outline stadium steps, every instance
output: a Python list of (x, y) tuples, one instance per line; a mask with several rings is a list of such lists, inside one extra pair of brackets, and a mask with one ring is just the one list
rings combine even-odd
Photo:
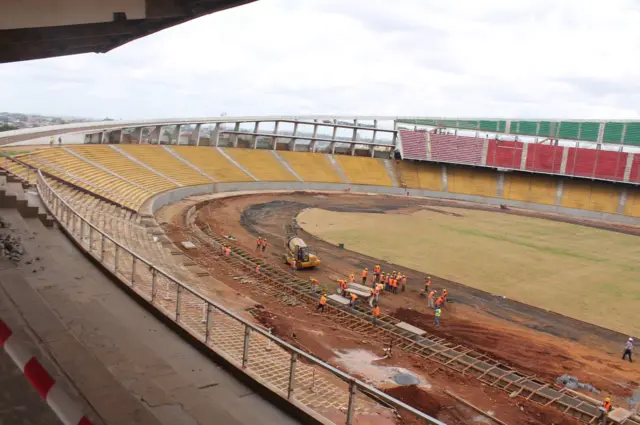
[(82, 156), (131, 182), (153, 194), (176, 188), (176, 184), (169, 181), (141, 166), (124, 155), (108, 146), (100, 145), (79, 145), (68, 148)]
[(338, 164), (345, 175), (348, 181), (352, 184), (387, 186), (393, 186), (393, 182), (389, 176), (385, 166), (381, 159), (341, 155), (334, 155), (333, 157)]
[(207, 147), (181, 146), (172, 146), (171, 149), (177, 154), (209, 176), (216, 182), (248, 182), (254, 180), (219, 153), (215, 148)]
[(306, 182), (313, 182), (342, 183), (344, 182), (331, 163), (326, 154), (318, 153), (311, 153), (284, 151), (277, 152), (297, 174)]
[(222, 148), (224, 153), (226, 154), (259, 180), (268, 182), (277, 181), (298, 181), (298, 179), (284, 166), (274, 156), (270, 150), (260, 150), (237, 148)]

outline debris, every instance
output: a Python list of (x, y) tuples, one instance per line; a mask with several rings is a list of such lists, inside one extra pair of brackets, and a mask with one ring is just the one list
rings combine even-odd
[(555, 379), (557, 383), (562, 384), (566, 387), (570, 389), (582, 389), (590, 391), (596, 394), (600, 394), (600, 391), (591, 385), (592, 384), (581, 383), (578, 378), (565, 374)]
[(181, 243), (182, 246), (187, 249), (192, 249), (196, 248), (196, 245), (189, 241), (185, 241)]
[(15, 237), (10, 234), (2, 234), (0, 237), (0, 249), (3, 256), (14, 262), (20, 261), (25, 252), (24, 248), (19, 237)]
[(235, 239), (232, 235), (223, 235), (224, 238), (231, 240), (236, 241), (236, 237)]

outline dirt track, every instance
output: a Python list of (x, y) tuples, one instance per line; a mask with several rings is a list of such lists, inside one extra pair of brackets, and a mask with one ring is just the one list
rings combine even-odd
[[(409, 277), (407, 292), (396, 296), (383, 296), (382, 309), (402, 319), (453, 341), (489, 354), (499, 360), (551, 382), (559, 375), (567, 373), (618, 397), (618, 403), (624, 405), (623, 398), (629, 396), (640, 380), (640, 369), (620, 361), (618, 352), (625, 335), (489, 294), (456, 283), (434, 278), (434, 287), (446, 285), (453, 295), (454, 303), (447, 305), (443, 319), (447, 325), (437, 329), (431, 326), (432, 316), (418, 296), (424, 274), (395, 265), (384, 265), (404, 273)], [(200, 219), (208, 224), (218, 234), (231, 235), (248, 250), (253, 250), (257, 234), (266, 236), (271, 243), (264, 260), (275, 264), (280, 263), (284, 244), (283, 227), (304, 208), (317, 207), (338, 211), (355, 211), (381, 213), (405, 213), (424, 206), (437, 210), (438, 205), (451, 205), (441, 202), (356, 195), (323, 196), (300, 193), (291, 195), (254, 195), (215, 201), (200, 209)], [(304, 306), (285, 306), (228, 277), (222, 280), (239, 292), (246, 293), (263, 305), (264, 309), (258, 315), (258, 320), (287, 340), (328, 361), (337, 349), (364, 348), (381, 353), (382, 344), (332, 328), (329, 318), (319, 317)], [(499, 412), (496, 416), (510, 423), (547, 424), (553, 412), (542, 411), (537, 405), (527, 406), (510, 399), (502, 392), (486, 387), (475, 380), (457, 376), (404, 353), (397, 353), (392, 362), (427, 374), (429, 381), (437, 388), (448, 388), (478, 405)], [(305, 233), (303, 237), (317, 250), (324, 262), (319, 270), (298, 272), (303, 276), (315, 276), (323, 283), (365, 267), (370, 267), (379, 261), (348, 250), (340, 250)], [(175, 205), (170, 213), (165, 213), (163, 219), (174, 224), (168, 235), (175, 241), (185, 237), (178, 211), (189, 203), (184, 203), (182, 207)], [(465, 419), (459, 420), (451, 409), (443, 409), (441, 415), (449, 424), (466, 423), (472, 413), (457, 407)], [(219, 274), (225, 266), (212, 260)], [(616, 231), (633, 232), (637, 229), (617, 227)], [(539, 215), (526, 212), (510, 211), (511, 214)], [(239, 274), (231, 270), (225, 270), (224, 275)], [(587, 223), (600, 228), (603, 223)], [(568, 220), (550, 215), (551, 219)]]

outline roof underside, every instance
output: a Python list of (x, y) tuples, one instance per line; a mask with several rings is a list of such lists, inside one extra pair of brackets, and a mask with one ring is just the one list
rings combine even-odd
[[(74, 14), (74, 4), (69, 4), (69, 19), (66, 21), (57, 14), (49, 23), (46, 17), (33, 12), (34, 20), (39, 26), (33, 27), (25, 10), (17, 10), (16, 15), (22, 27), (14, 28), (8, 27), (7, 21), (0, 22), (0, 63), (38, 59), (92, 52), (104, 53), (131, 41), (175, 25), (209, 14), (256, 1), (257, 0), (140, 0), (143, 18), (129, 20), (127, 13), (119, 12), (109, 13), (109, 22), (78, 23), (78, 14)], [(5, 7), (2, 12), (6, 17), (13, 12)], [(38, 0), (32, 0), (24, 3), (37, 3)], [(101, 0), (105, 3), (118, 0)], [(116, 4), (113, 10), (118, 10)], [(43, 8), (38, 10), (45, 12)]]

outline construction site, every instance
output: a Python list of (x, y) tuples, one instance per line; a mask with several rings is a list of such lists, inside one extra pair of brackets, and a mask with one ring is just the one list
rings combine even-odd
[[(300, 212), (314, 208), (347, 213), (405, 214), (422, 209), (444, 215), (452, 205), (462, 212), (477, 210), (528, 217), (636, 235), (638, 228), (513, 209), (509, 211), (467, 203), (384, 196), (297, 192), (278, 194), (197, 195), (158, 210), (156, 218), (173, 244), (182, 247), (183, 254), (202, 268), (215, 273), (219, 280), (256, 303), (246, 309), (265, 329), (299, 348), (425, 412), (449, 424), (486, 423), (513, 424), (563, 424), (596, 423), (602, 398), (609, 395), (630, 412), (623, 420), (628, 425), (639, 423), (640, 419), (632, 414), (639, 400), (640, 370), (633, 364), (623, 363), (619, 358), (620, 346), (627, 338), (624, 334), (480, 290), (432, 275), (434, 288), (447, 288), (452, 295), (444, 310), (442, 326), (433, 327), (433, 315), (420, 295), (427, 272), (414, 270), (380, 259), (370, 257), (313, 236), (297, 218)], [(378, 326), (372, 326), (371, 307), (364, 301), (354, 308), (333, 304), (323, 314), (316, 311), (320, 291), (336, 295), (337, 281), (355, 273), (360, 282), (360, 270), (371, 269), (377, 264), (407, 276), (407, 290), (396, 295), (384, 294), (380, 302), (382, 312)], [(287, 252), (287, 228), (295, 222), (298, 236), (307, 242), (321, 260), (319, 267), (292, 271), (283, 259)], [(257, 238), (267, 239), (270, 243), (264, 252), (255, 247)], [(320, 282), (318, 294), (312, 289), (311, 277)], [(224, 255), (224, 246), (231, 248), (231, 255)], [(184, 241), (193, 243), (185, 248)]]

